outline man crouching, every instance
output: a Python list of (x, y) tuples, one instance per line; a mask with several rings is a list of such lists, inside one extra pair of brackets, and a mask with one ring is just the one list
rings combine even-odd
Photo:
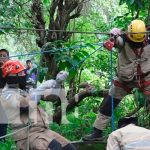
[(26, 86), (26, 77), (24, 73), (24, 71), (25, 67), (17, 60), (10, 60), (5, 63), (4, 64), (2, 68), (3, 72), (3, 77), (6, 78), (7, 85), (3, 90), (0, 100), (6, 112), (8, 119), (9, 123), (11, 126), (15, 134), (13, 134), (13, 138), (17, 145), (20, 150), (28, 150), (26, 149), (35, 150), (76, 150), (76, 148), (66, 139), (57, 133), (49, 129), (48, 122), (49, 124), (47, 115), (43, 109), (38, 105), (37, 106), (38, 101), (34, 99), (33, 95), (31, 96), (25, 92)]

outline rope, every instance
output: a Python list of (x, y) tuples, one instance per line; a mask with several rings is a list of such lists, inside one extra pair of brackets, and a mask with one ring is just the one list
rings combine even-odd
[[(111, 116), (112, 118), (111, 123), (112, 131), (116, 130), (115, 129), (115, 127), (114, 120), (115, 122), (114, 113), (114, 96), (112, 91), (112, 95), (111, 98), (112, 96), (111, 104), (112, 112)], [(115, 48), (113, 48), (110, 54), (110, 61), (111, 65), (110, 63), (110, 68), (111, 74), (110, 72), (111, 76), (111, 88), (113, 85), (113, 49)]]
[[(7, 27), (0, 27), (0, 29), (4, 29), (5, 31), (5, 29), (18, 30), (33, 31), (42, 31), (55, 32), (59, 32), (70, 33), (74, 33), (89, 34), (98, 34), (109, 35), (112, 33), (108, 32), (99, 32), (85, 31), (72, 31), (60, 30), (56, 30), (44, 29), (40, 29), (26, 28), (21, 28)], [(133, 33), (135, 32), (124, 32), (121, 34), (137, 34), (137, 33), (137, 32)], [(150, 33), (150, 31), (145, 31), (147, 32), (139, 32), (138, 33), (143, 34), (145, 34)]]
[[(52, 52), (53, 49), (49, 49), (50, 50), (35, 52), (23, 54), (21, 54), (9, 56), (9, 58), (17, 57), (26, 56), (33, 55), (42, 54), (50, 52)], [(89, 46), (87, 42), (87, 45), (77, 45), (63, 48), (54, 49), (56, 51), (54, 52), (62, 51), (60, 52), (71, 49), (80, 48), (88, 47)], [(100, 42), (96, 43), (91, 44), (93, 45), (98, 45), (103, 44), (103, 42)]]
[(33, 31), (42, 31), (55, 32), (59, 32), (70, 33), (74, 33), (89, 34), (103, 34), (110, 35), (110, 33), (106, 32), (99, 32), (85, 31), (73, 31), (59, 30), (54, 30), (44, 29), (40, 29), (26, 28), (21, 28), (7, 27), (0, 27), (0, 29), (4, 29), (5, 31), (5, 29), (18, 30)]
[[(68, 72), (69, 72), (76, 68), (79, 64), (83, 63), (83, 62), (97, 51), (103, 47), (103, 42), (99, 42), (97, 43), (93, 43), (93, 45), (96, 45), (101, 46), (99, 48), (94, 51), (90, 54), (88, 55), (80, 61), (75, 65), (68, 70)], [(15, 57), (26, 56), (40, 54), (42, 54), (50, 52), (52, 50), (46, 50), (48, 51), (43, 51), (31, 53), (21, 54), (10, 56), (9, 58)], [(76, 45), (78, 46), (73, 46), (68, 48), (67, 46), (67, 48), (63, 48), (55, 49), (55, 51), (60, 51), (70, 49), (81, 48), (90, 46), (88, 45)]]
[(69, 72), (74, 69), (81, 63), (82, 63), (88, 58), (92, 55), (103, 47), (102, 43), (101, 46), (88, 55), (80, 61), (74, 66), (69, 69)]
[[(29, 137), (30, 139), (29, 134), (29, 126), (27, 129), (27, 139), (26, 150), (29, 150), (30, 148), (30, 142)], [(28, 123), (31, 125), (31, 120), (30, 119), (28, 115), (28, 121), (29, 119)], [(29, 122), (30, 122), (30, 123), (29, 123)]]
[(6, 136), (1, 136), (0, 139), (8, 137), (17, 133), (25, 129), (30, 127), (31, 125), (30, 123), (29, 125), (20, 129), (16, 131), (5, 135)]

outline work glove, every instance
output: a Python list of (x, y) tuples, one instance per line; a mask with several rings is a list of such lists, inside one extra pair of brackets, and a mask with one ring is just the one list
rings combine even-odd
[(114, 46), (115, 48), (115, 38), (116, 36), (121, 35), (121, 29), (117, 28), (113, 28), (110, 32), (110, 36), (109, 40), (105, 41), (103, 45), (107, 50), (111, 51)]
[(113, 28), (110, 32), (112, 37), (113, 36), (121, 35), (121, 29), (117, 28)]

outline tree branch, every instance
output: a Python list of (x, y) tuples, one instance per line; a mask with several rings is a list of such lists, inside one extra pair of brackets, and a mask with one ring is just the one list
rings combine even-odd
[(39, 47), (41, 47), (46, 43), (45, 38), (46, 33), (45, 28), (45, 23), (43, 15), (43, 8), (41, 0), (33, 0), (32, 6), (31, 7), (32, 17), (32, 21), (35, 27), (35, 29), (39, 29), (41, 30), (36, 30), (36, 32), (39, 36), (39, 39), (37, 39), (37, 43)]
[(49, 29), (53, 29), (54, 25), (54, 15), (56, 11), (56, 9), (58, 5), (59, 0), (53, 0), (50, 7), (49, 12), (50, 16)]
[[(94, 88), (86, 87), (87, 89), (84, 90), (75, 95), (74, 97), (68, 100), (68, 105), (66, 109), (66, 113), (67, 112), (74, 109), (75, 107), (79, 105), (80, 102), (84, 99), (88, 97), (106, 97), (108, 94), (108, 90), (102, 90), (98, 91)], [(59, 124), (61, 124), (61, 120), (62, 116), (60, 115), (62, 115), (61, 108), (62, 107), (58, 106), (55, 111), (54, 115), (53, 116), (53, 121)], [(60, 100), (58, 96), (50, 95), (48, 96), (44, 99), (42, 100), (47, 101), (49, 101), (55, 103), (60, 104), (59, 102)]]
[(74, 14), (69, 17), (69, 19), (73, 19), (78, 17), (82, 14), (80, 14), (83, 7), (83, 3), (80, 3), (77, 8)]

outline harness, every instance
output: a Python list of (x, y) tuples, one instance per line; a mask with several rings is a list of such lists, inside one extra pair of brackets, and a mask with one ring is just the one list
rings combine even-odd
[[(136, 56), (137, 72), (136, 77), (135, 77), (138, 82), (136, 86), (138, 88), (145, 94), (148, 95), (150, 95), (150, 91), (145, 90), (144, 88), (150, 85), (150, 80), (145, 81), (144, 77), (148, 75), (149, 72), (145, 74), (142, 72), (141, 65), (141, 60), (142, 62), (141, 57), (141, 56), (144, 50), (145, 49), (143, 49), (146, 44), (144, 43), (142, 47), (139, 49), (132, 49)], [(123, 83), (120, 82), (116, 80), (113, 81), (113, 82), (115, 86), (117, 86), (123, 89), (128, 93), (132, 93), (130, 92), (134, 89), (133, 88), (129, 88), (128, 86)]]
[(135, 52), (136, 57), (137, 69), (137, 73), (136, 78), (138, 82), (138, 86), (143, 92), (144, 86), (144, 81), (145, 83), (144, 76), (144, 75), (141, 68), (141, 56), (143, 52), (143, 47), (139, 49), (133, 49), (134, 54)]

